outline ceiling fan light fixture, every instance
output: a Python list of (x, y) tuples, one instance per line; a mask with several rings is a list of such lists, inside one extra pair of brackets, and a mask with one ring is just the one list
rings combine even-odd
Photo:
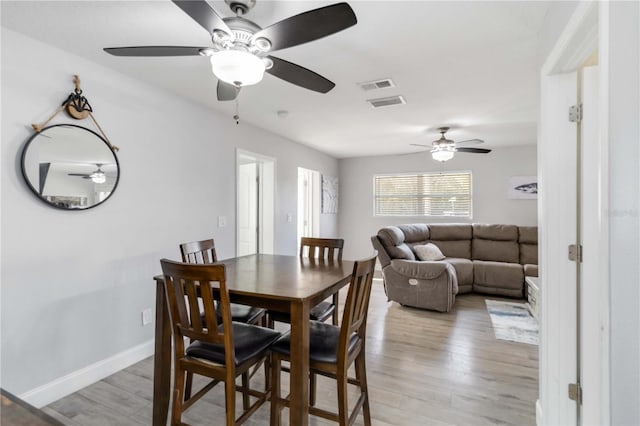
[(106, 176), (104, 172), (100, 171), (95, 171), (97, 172), (94, 172), (89, 176), (92, 181), (93, 182), (97, 184), (101, 184), (106, 182)]
[(265, 69), (265, 65), (262, 59), (248, 52), (240, 50), (221, 50), (213, 53), (210, 59), (214, 75), (219, 79), (227, 83), (237, 86), (244, 86), (256, 84), (262, 80)]
[(442, 162), (446, 162), (454, 157), (454, 152), (453, 150), (445, 149), (436, 149), (438, 150), (433, 150), (431, 153), (434, 160)]

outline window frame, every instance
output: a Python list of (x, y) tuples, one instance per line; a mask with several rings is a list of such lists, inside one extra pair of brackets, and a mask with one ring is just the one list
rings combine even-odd
[[(473, 220), (473, 214), (474, 194), (473, 187), (473, 174), (471, 170), (446, 170), (448, 171), (426, 172), (405, 172), (395, 173), (391, 172), (383, 173), (375, 173), (372, 178), (372, 217), (377, 218), (393, 217), (400, 218), (455, 218), (461, 220)], [(449, 174), (469, 174), (469, 199), (470, 197), (468, 216), (462, 216), (427, 214), (419, 215), (421, 214), (398, 215), (396, 214), (378, 214), (376, 207), (378, 198), (377, 193), (376, 180), (380, 177), (410, 176), (441, 175), (446, 175)], [(420, 197), (416, 194), (416, 199)]]

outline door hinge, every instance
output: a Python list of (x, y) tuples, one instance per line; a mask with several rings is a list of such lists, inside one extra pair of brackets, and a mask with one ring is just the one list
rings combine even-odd
[(569, 121), (572, 122), (581, 122), (582, 118), (583, 111), (582, 110), (582, 106), (581, 104), (579, 105), (574, 105), (569, 108)]
[(582, 262), (582, 245), (572, 244), (568, 246), (568, 260), (580, 263)]
[(580, 385), (575, 383), (570, 383), (568, 386), (568, 395), (569, 399), (570, 399), (577, 402), (578, 404), (582, 404), (582, 389)]

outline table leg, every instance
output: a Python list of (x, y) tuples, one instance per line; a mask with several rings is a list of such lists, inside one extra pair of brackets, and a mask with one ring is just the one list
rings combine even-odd
[(168, 308), (166, 301), (164, 280), (157, 279), (156, 282), (156, 314), (155, 337), (154, 371), (153, 412), (153, 426), (166, 426), (171, 392), (170, 388), (171, 368), (171, 332)]
[(290, 350), (291, 354), (290, 371), (290, 425), (303, 426), (308, 426), (309, 422), (309, 311), (309, 307), (307, 303), (296, 303), (292, 302), (290, 315), (291, 319), (291, 345)]

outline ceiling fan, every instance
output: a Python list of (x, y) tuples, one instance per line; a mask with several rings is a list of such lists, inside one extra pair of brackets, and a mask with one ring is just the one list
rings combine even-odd
[(325, 94), (334, 87), (334, 83), (322, 76), (306, 68), (270, 55), (271, 52), (309, 42), (338, 32), (356, 24), (357, 19), (351, 7), (346, 3), (338, 3), (312, 10), (290, 17), (264, 28), (243, 16), (256, 4), (256, 0), (225, 0), (236, 16), (223, 18), (204, 0), (171, 0), (175, 4), (208, 32), (212, 36), (213, 47), (154, 46), (119, 47), (103, 49), (108, 53), (117, 56), (163, 57), (170, 56), (209, 56), (213, 72), (218, 79), (217, 96), (219, 101), (235, 100), (241, 87), (258, 83), (263, 77), (264, 72), (301, 87)]
[(445, 133), (449, 130), (449, 127), (441, 127), (438, 129), (442, 136), (437, 140), (432, 142), (431, 147), (423, 144), (411, 144), (409, 145), (431, 148), (430, 151), (434, 160), (444, 162), (453, 158), (455, 152), (461, 152), (483, 154), (491, 152), (491, 149), (475, 148), (464, 147), (467, 145), (471, 145), (484, 143), (484, 141), (479, 139), (473, 139), (456, 142), (445, 137)]
[(95, 183), (100, 184), (106, 182), (106, 176), (105, 172), (100, 168), (106, 164), (99, 163), (95, 163), (97, 170), (90, 173), (68, 173), (68, 176), (76, 176), (81, 177), (84, 179), (91, 179)]

